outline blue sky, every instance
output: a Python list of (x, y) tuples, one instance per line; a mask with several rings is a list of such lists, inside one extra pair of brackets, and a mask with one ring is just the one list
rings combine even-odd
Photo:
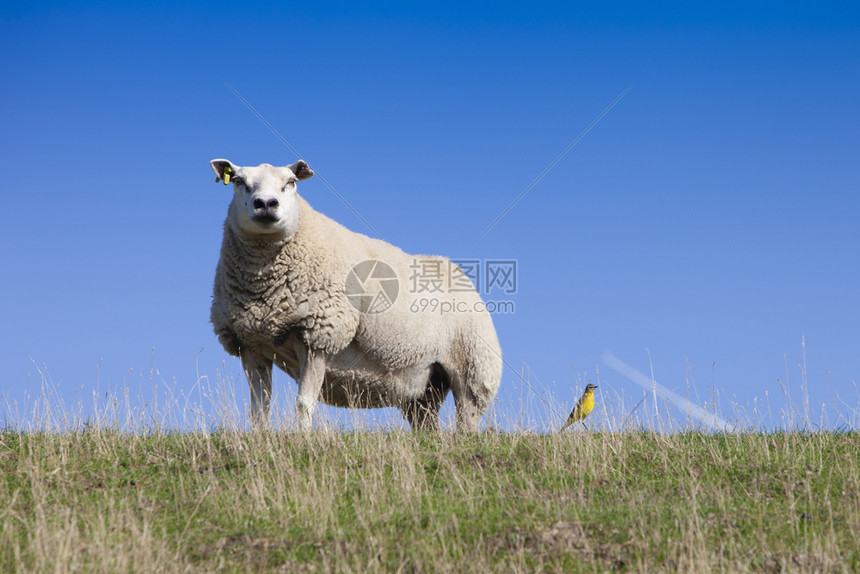
[[(0, 394), (24, 412), (42, 386), (40, 369), (67, 402), (128, 387), (144, 398), (165, 380), (182, 396), (193, 396), (198, 378), (238, 377), (240, 366), (221, 349), (207, 321), (211, 289), (229, 191), (214, 183), (208, 160), (224, 156), (241, 165), (293, 163), (297, 158), (229, 91), (228, 82), (339, 192), (348, 207), (316, 177), (300, 185), (300, 192), (316, 208), (358, 232), (372, 233), (353, 212), (359, 213), (383, 238), (411, 252), (519, 262), (515, 313), (494, 318), (507, 364), (498, 401), (503, 412), (525, 411), (537, 429), (558, 427), (519, 376), (563, 412), (588, 380), (599, 380), (606, 400), (638, 400), (643, 390), (600, 362), (605, 351), (703, 405), (716, 386), (724, 416), (769, 397), (778, 424), (785, 382), (797, 401), (804, 378), (814, 423), (857, 424), (860, 369), (860, 160), (860, 9), (855, 5), (730, 4), (695, 10), (686, 3), (585, 5), (483, 3), (471, 5), (435, 2), (424, 5), (374, 4), (154, 4), (144, 7), (55, 3), (3, 7), (0, 147), (6, 164), (0, 287), (3, 321)], [(471, 242), (630, 84), (627, 95), (476, 244)], [(239, 401), (248, 399), (244, 380), (233, 381)], [(295, 386), (283, 375), (275, 382), (282, 392)]]

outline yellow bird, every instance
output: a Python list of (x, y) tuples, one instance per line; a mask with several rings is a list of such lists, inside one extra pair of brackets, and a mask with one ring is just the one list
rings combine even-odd
[[(582, 396), (572, 410), (566, 422), (559, 432), (563, 431), (575, 422), (582, 421), (588, 416), (593, 409), (595, 403), (594, 394), (594, 390), (598, 388), (596, 385), (588, 384)], [(585, 426), (584, 421), (582, 426)]]

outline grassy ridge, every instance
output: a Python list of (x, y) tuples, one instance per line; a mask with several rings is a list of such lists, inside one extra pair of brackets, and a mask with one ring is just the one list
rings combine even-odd
[(860, 437), (855, 433), (789, 433), (732, 435), (574, 432), (563, 435), (359, 433), (127, 433), (94, 430), (62, 433), (0, 432), (0, 571), (247, 571), (400, 571), (411, 572), (482, 571), (727, 570), (860, 570)]

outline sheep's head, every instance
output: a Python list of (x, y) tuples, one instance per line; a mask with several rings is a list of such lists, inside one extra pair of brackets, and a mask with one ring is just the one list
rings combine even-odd
[(301, 160), (291, 165), (280, 167), (264, 164), (254, 167), (237, 166), (225, 159), (214, 159), (209, 163), (216, 175), (216, 182), (223, 180), (224, 184), (233, 183), (234, 197), (229, 209), (228, 220), (230, 224), (247, 234), (255, 236), (292, 236), (298, 228), (300, 217), (298, 198), (296, 191), (296, 182), (312, 177), (314, 173), (305, 161)]

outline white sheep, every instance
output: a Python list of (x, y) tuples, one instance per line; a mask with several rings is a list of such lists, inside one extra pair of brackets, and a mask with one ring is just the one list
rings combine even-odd
[[(477, 430), (481, 417), (499, 388), (502, 366), (501, 353), (492, 320), (475, 288), (459, 268), (444, 257), (410, 255), (385, 242), (351, 231), (315, 210), (297, 193), (296, 182), (310, 178), (314, 173), (303, 160), (280, 168), (265, 163), (255, 167), (239, 167), (224, 158), (210, 161), (217, 180), (235, 185), (225, 224), (221, 254), (216, 272), (211, 318), (216, 333), (227, 352), (240, 357), (249, 382), (252, 419), (257, 422), (268, 420), (273, 364), (287, 372), (298, 384), (297, 412), (300, 429), (310, 428), (316, 403), (357, 408), (398, 407), (414, 429), (439, 429), (439, 410), (449, 390), (453, 392), (458, 429)], [(432, 273), (432, 283), (415, 280), (418, 272)]]

